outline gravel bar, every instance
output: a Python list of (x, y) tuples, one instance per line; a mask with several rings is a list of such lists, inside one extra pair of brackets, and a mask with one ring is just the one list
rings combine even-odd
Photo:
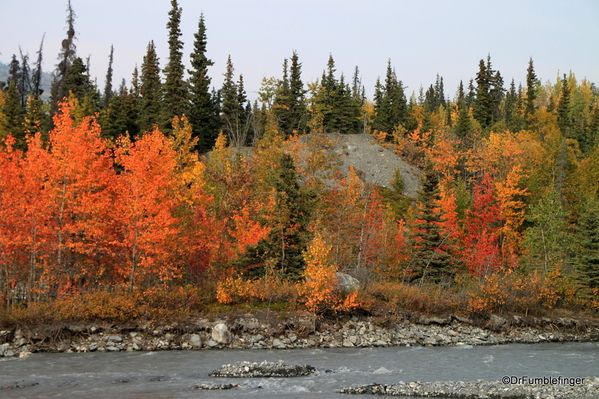
[[(487, 381), (481, 380), (464, 382), (460, 381), (448, 382), (412, 382), (406, 383), (402, 382), (392, 385), (373, 384), (343, 389), (339, 393), (415, 397), (444, 398), (477, 399), (592, 399), (599, 399), (599, 377), (580, 378), (576, 381), (572, 380), (572, 386), (568, 383), (556, 384), (505, 384), (499, 381)], [(575, 382), (581, 382), (578, 386)]]

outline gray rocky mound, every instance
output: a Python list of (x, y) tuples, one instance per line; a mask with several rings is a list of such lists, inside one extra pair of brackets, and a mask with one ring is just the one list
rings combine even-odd
[(315, 134), (303, 136), (301, 140), (311, 140), (322, 135), (331, 141), (332, 145), (328, 151), (338, 157), (340, 164), (338, 168), (343, 176), (347, 176), (351, 164), (362, 181), (376, 185), (392, 188), (391, 183), (394, 179), (396, 169), (400, 172), (404, 182), (404, 194), (409, 197), (415, 198), (420, 187), (421, 171), (414, 166), (407, 163), (390, 149), (377, 143), (374, 137), (369, 134), (349, 134), (328, 133), (324, 134)]
[(244, 361), (231, 364), (227, 364), (209, 374), (212, 377), (241, 378), (281, 377), (287, 378), (292, 377), (298, 377), (311, 375), (315, 372), (315, 368), (308, 365), (286, 365), (283, 361), (275, 362), (252, 362)]

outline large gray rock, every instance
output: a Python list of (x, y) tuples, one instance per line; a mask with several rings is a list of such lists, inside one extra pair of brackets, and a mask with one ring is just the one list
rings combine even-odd
[(346, 292), (353, 291), (358, 289), (360, 285), (360, 281), (354, 277), (344, 273), (338, 272), (336, 274), (338, 281), (338, 286), (341, 291)]
[(192, 347), (202, 347), (202, 340), (199, 334), (192, 334), (190, 338), (189, 343)]
[(219, 344), (226, 344), (230, 343), (232, 337), (227, 327), (224, 323), (219, 323), (214, 326), (212, 330), (212, 340)]

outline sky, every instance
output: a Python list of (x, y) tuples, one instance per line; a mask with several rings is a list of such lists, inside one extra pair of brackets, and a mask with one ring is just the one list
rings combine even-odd
[[(446, 96), (453, 98), (460, 80), (465, 84), (477, 74), (479, 61), (490, 55), (493, 67), (501, 72), (507, 89), (512, 79), (524, 85), (529, 59), (533, 59), (536, 73), (543, 83), (556, 80), (560, 74), (573, 72), (579, 80), (584, 78), (599, 85), (599, 0), (485, 0), (177, 0), (182, 10), (181, 39), (184, 43), (184, 62), (188, 65), (199, 18), (203, 12), (207, 31), (207, 55), (215, 64), (208, 70), (214, 87), (221, 88), (228, 55), (232, 60), (236, 75), (243, 74), (246, 89), (250, 98), (256, 98), (263, 78), (281, 78), (283, 60), (297, 51), (302, 67), (302, 78), (305, 83), (320, 79), (330, 54), (334, 57), (338, 74), (350, 81), (358, 65), (367, 96), (372, 97), (377, 77), (383, 81), (389, 59), (409, 95), (434, 84), (437, 74), (443, 77)], [(71, 0), (76, 15), (77, 53), (84, 60), (90, 55), (90, 72), (100, 88), (104, 87), (110, 49), (114, 44), (113, 86), (117, 88), (123, 78), (129, 83), (134, 67), (141, 64), (149, 41), (154, 40), (162, 68), (168, 63), (167, 24), (171, 0)], [(44, 34), (43, 69), (50, 72), (55, 68), (62, 40), (66, 37), (67, 0), (0, 0), (0, 61), (8, 64), (13, 54), (19, 54), (19, 47), (34, 61)]]

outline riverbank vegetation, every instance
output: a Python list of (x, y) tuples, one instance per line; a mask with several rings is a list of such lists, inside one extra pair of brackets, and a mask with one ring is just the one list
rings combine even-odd
[[(189, 72), (183, 69), (179, 25), (181, 10), (173, 0), (168, 29), (170, 56), (162, 72), (151, 41), (139, 72), (136, 68), (131, 84), (112, 89), (112, 60), (103, 93), (98, 89), (74, 47), (74, 15), (70, 4), (67, 33), (49, 100), (42, 100), (40, 84), (42, 50), (32, 70), (26, 57), (14, 58), (0, 97), (0, 318), (5, 324), (70, 319), (123, 321), (139, 318), (184, 317), (196, 312), (213, 312), (262, 306), (316, 312), (373, 312), (379, 309), (485, 314), (491, 312), (551, 313), (556, 307), (578, 312), (596, 312), (599, 307), (599, 91), (593, 83), (577, 79), (573, 73), (542, 84), (530, 59), (525, 85), (505, 84), (500, 72), (494, 69), (489, 56), (480, 61), (476, 77), (458, 87), (453, 100), (446, 95), (442, 77), (437, 76), (435, 83), (408, 98), (390, 62), (371, 99), (365, 97), (357, 69), (350, 85), (336, 70), (332, 55), (320, 80), (303, 84), (298, 53), (283, 61), (283, 77), (266, 79), (255, 103), (248, 102), (241, 75), (236, 79), (230, 57), (222, 89), (210, 91), (204, 17), (200, 17)], [(363, 172), (352, 167), (347, 175), (336, 173), (335, 143), (328, 133), (368, 134), (422, 171), (421, 191), (414, 199), (405, 195), (401, 169), (387, 187), (372, 185)], [(345, 291), (337, 288), (338, 271), (358, 278), (361, 287)]]

